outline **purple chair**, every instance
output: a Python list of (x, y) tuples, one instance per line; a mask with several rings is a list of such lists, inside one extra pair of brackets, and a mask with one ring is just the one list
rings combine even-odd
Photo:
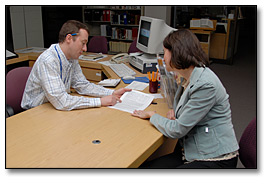
[(87, 51), (89, 52), (100, 53), (107, 54), (108, 52), (107, 39), (103, 36), (93, 36), (90, 40), (88, 44), (88, 48)]
[(239, 152), (239, 157), (241, 162), (245, 167), (246, 168), (257, 168), (257, 163), (256, 165), (257, 158), (256, 153), (257, 155), (256, 146), (256, 118), (254, 118), (248, 125), (244, 131), (241, 137), (239, 144), (240, 147)]
[[(6, 78), (6, 106), (11, 106), (15, 115), (16, 114), (23, 111), (23, 109), (21, 107), (21, 102), (25, 87), (28, 77), (31, 71), (32, 67), (20, 67), (13, 69), (7, 73)], [(10, 115), (8, 116), (12, 115), (14, 114), (8, 114)]]
[(141, 51), (136, 47), (137, 39), (135, 39), (131, 44), (128, 51), (128, 55), (130, 53), (141, 52), (143, 51)]

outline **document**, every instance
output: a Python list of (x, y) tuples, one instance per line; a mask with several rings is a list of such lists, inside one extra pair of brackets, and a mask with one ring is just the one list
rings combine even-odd
[(101, 81), (97, 84), (100, 85), (107, 87), (115, 87), (120, 83), (121, 79), (105, 79)]
[(148, 86), (149, 86), (149, 83), (140, 82), (136, 81), (133, 81), (132, 83), (125, 87), (126, 88), (133, 89), (134, 90), (138, 90), (142, 91), (143, 90)]
[(96, 61), (104, 58), (108, 56), (106, 55), (105, 55), (98, 53), (100, 54), (94, 54), (84, 55), (80, 55), (79, 58), (81, 60), (92, 61)]
[(38, 53), (44, 52), (47, 48), (35, 47), (30, 47), (28, 48), (16, 50), (17, 53), (29, 53), (33, 52)]
[(124, 93), (120, 99), (123, 101), (120, 104), (119, 102), (113, 106), (108, 106), (108, 107), (131, 113), (133, 113), (134, 110), (143, 110), (147, 108), (151, 103), (153, 101), (154, 97), (148, 94), (141, 92), (133, 90), (132, 91)]
[(14, 53), (12, 52), (11, 52), (8, 50), (6, 50), (6, 59), (10, 59), (16, 57), (18, 56)]
[(200, 19), (198, 20), (190, 20), (190, 27), (200, 27), (209, 28), (213, 28), (213, 22), (211, 20), (207, 19)]

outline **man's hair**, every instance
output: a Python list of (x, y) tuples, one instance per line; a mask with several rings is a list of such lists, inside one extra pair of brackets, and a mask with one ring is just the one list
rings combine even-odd
[(87, 26), (84, 24), (78, 21), (74, 20), (67, 20), (69, 21), (65, 22), (61, 28), (60, 32), (59, 33), (59, 43), (63, 43), (68, 33), (69, 34), (78, 33), (80, 29), (83, 29), (87, 31), (89, 35), (89, 30)]
[(204, 52), (199, 41), (195, 35), (194, 33), (187, 29), (181, 29), (172, 32), (164, 39), (163, 43), (164, 47), (170, 51), (171, 53), (171, 58), (170, 65), (172, 68), (181, 69), (185, 69), (190, 67), (191, 66), (195, 66), (200, 67), (209, 66), (209, 62), (207, 54)]

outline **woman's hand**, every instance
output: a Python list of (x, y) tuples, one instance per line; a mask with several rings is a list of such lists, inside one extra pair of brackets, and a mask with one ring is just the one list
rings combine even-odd
[(138, 117), (143, 119), (147, 119), (154, 115), (155, 113), (155, 111), (149, 111), (135, 110), (132, 114), (133, 116)]
[(167, 114), (167, 118), (171, 120), (175, 120), (176, 118), (175, 119), (175, 114), (173, 109), (169, 110)]

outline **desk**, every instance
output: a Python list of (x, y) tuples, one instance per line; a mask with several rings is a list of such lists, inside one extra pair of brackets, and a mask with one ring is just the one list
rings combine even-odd
[[(104, 58), (101, 60), (95, 62), (89, 61), (79, 60), (79, 63), (82, 69), (82, 71), (86, 78), (91, 81), (97, 82), (102, 80), (106, 77), (103, 74), (103, 65), (97, 62), (109, 60), (111, 57), (111, 55), (108, 55), (108, 57)], [(37, 53), (31, 52), (33, 53), (18, 53), (18, 56), (20, 57), (17, 58), (6, 60), (6, 66), (14, 64), (28, 61), (30, 63), (28, 64), (31, 68), (41, 53)], [(86, 52), (86, 53), (83, 54), (91, 54)]]
[[(131, 116), (129, 113), (105, 107), (66, 111), (58, 111), (49, 103), (44, 104), (13, 116), (6, 119), (6, 168), (129, 168), (127, 167), (135, 168), (145, 161), (148, 157), (160, 147), (166, 139), (155, 127), (150, 124), (148, 120), (144, 120)], [(159, 114), (165, 116), (168, 109), (167, 105), (163, 99), (156, 99), (157, 105), (150, 105), (146, 110), (155, 110)], [(117, 75), (108, 68), (110, 67), (103, 67), (107, 74), (116, 79)], [(125, 84), (121, 81), (117, 88), (125, 87)], [(100, 140), (101, 144), (92, 144), (93, 140)], [(148, 93), (148, 87), (143, 91)]]
[(202, 48), (207, 55), (209, 59), (210, 56), (210, 41), (211, 35), (213, 32), (214, 31), (206, 30), (191, 30), (197, 37), (199, 40)]

